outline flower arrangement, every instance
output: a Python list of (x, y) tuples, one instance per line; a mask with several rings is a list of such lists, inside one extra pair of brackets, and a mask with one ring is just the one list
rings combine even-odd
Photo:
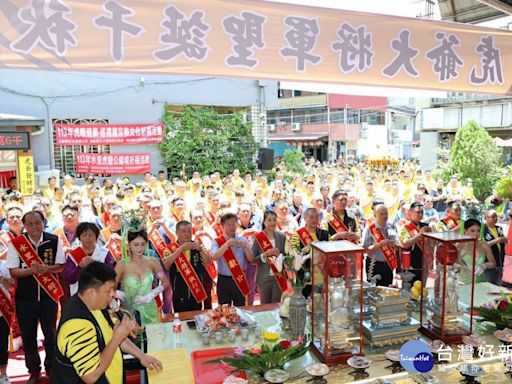
[(262, 377), (269, 370), (275, 368), (283, 369), (286, 363), (302, 356), (308, 351), (309, 343), (302, 337), (295, 340), (281, 339), (279, 333), (267, 331), (263, 333), (263, 341), (255, 345), (245, 347), (241, 346), (234, 349), (230, 356), (216, 359), (205, 362), (205, 364), (225, 364), (234, 368), (233, 374), (249, 371)]
[(293, 287), (304, 287), (305, 283), (310, 280), (310, 273), (309, 268), (305, 265), (306, 261), (310, 259), (310, 246), (303, 248), (301, 253), (295, 250), (291, 245), (287, 244), (286, 249), (286, 255), (281, 254), (276, 258), (275, 263), (278, 272), (286, 271), (284, 272)]
[(475, 313), (480, 317), (476, 320), (481, 322), (484, 321), (495, 323), (498, 329), (508, 328), (512, 328), (512, 294), (503, 294), (500, 298), (492, 302), (486, 303), (479, 307), (475, 307)]

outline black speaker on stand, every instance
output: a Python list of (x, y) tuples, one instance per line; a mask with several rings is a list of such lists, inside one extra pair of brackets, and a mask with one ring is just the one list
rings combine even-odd
[(258, 169), (265, 170), (270, 170), (273, 168), (274, 164), (274, 150), (269, 148), (259, 148), (258, 157), (257, 159)]

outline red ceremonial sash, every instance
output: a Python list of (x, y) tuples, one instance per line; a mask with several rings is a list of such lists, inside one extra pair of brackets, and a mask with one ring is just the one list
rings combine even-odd
[(337, 233), (342, 231), (349, 232), (349, 230), (346, 226), (336, 214), (333, 213), (330, 215), (332, 219), (328, 220), (328, 223)]
[[(267, 262), (269, 265), (276, 279), (280, 289), (282, 292), (286, 291), (288, 286), (287, 281), (283, 274), (278, 271), (273, 259), (273, 257), (267, 258)], [(259, 232), (254, 236), (260, 247), (265, 252), (273, 248), (270, 241), (264, 232)]]
[[(329, 222), (328, 223), (337, 233), (342, 232), (350, 232), (350, 230), (336, 214), (332, 213), (331, 215), (331, 219), (327, 221)], [(357, 240), (353, 240), (352, 243), (357, 244), (358, 242)]]
[[(391, 246), (387, 245), (380, 248), (385, 257), (388, 264), (392, 270), (398, 267), (396, 255), (394, 251)], [(370, 234), (371, 234), (375, 242), (378, 243), (386, 239), (383, 234), (380, 228), (377, 228), (376, 224), (372, 223), (369, 227)]]
[(205, 216), (205, 217), (207, 221), (210, 226), (215, 222), (215, 216), (209, 211), (208, 211)]
[(68, 252), (68, 256), (74, 263), (77, 267), (78, 267), (80, 263), (87, 255), (83, 248), (79, 246)]
[(222, 237), (224, 232), (223, 227), (222, 228), (221, 224), (214, 224), (212, 227), (212, 228), (215, 232), (215, 233), (218, 237)]
[[(412, 221), (407, 222), (404, 226), (410, 234), (412, 237), (420, 233), (419, 229), (416, 226)], [(423, 239), (418, 240), (418, 244), (421, 250), (423, 250)]]
[(298, 229), (297, 232), (298, 235), (300, 240), (304, 247), (308, 246), (314, 240), (310, 233), (309, 233), (305, 227)]
[[(212, 280), (216, 278), (217, 276), (217, 272), (216, 267), (214, 262), (212, 261), (206, 268), (206, 269)], [(197, 240), (206, 248), (209, 249), (210, 245), (204, 243), (203, 237), (207, 237), (211, 239), (209, 235), (205, 234), (201, 236), (195, 236), (195, 232), (196, 232), (195, 228), (192, 228), (193, 237), (194, 241)]]
[(148, 235), (149, 240), (150, 240), (154, 247), (157, 253), (162, 260), (166, 257), (165, 255), (165, 251), (167, 248), (168, 250), (167, 245), (159, 232), (155, 226), (153, 226), (149, 232)]
[[(234, 281), (243, 296), (248, 296), (250, 292), (249, 286), (245, 275), (236, 257), (231, 248), (228, 248), (223, 255), (225, 261), (232, 275)], [(222, 247), (227, 241), (224, 236), (215, 239), (219, 247)]]
[(450, 230), (454, 228), (458, 225), (458, 222), (454, 220), (454, 219), (449, 216), (446, 217), (441, 220), (448, 226)]
[(109, 227), (110, 222), (110, 218), (108, 214), (106, 213), (108, 212), (104, 212), (102, 215), (102, 221), (104, 225), (105, 229), (107, 227)]
[(11, 326), (14, 324), (15, 318), (15, 309), (14, 305), (9, 296), (1, 287), (0, 290), (0, 312), (4, 317), (7, 323)]
[(66, 236), (63, 228), (58, 228), (52, 233), (58, 236), (61, 240), (63, 245), (63, 247), (70, 248), (71, 246)]
[[(122, 255), (122, 251), (121, 246), (119, 241), (113, 241), (115, 242), (110, 242), (109, 246), (107, 247), (110, 252), (115, 260), (116, 262), (120, 259)], [(101, 234), (107, 244), (109, 239), (112, 234), (112, 230), (108, 227), (106, 227), (101, 230)]]
[[(184, 253), (181, 253), (175, 261), (177, 268), (184, 280), (187, 286), (198, 304), (205, 300), (208, 296), (196, 272), (192, 266)], [(169, 250), (173, 253), (180, 247), (177, 243), (173, 243), (169, 245)]]
[[(44, 264), (40, 258), (29, 240), (25, 236), (21, 235), (12, 240), (12, 244), (17, 252), (21, 260), (26, 264), (28, 268), (37, 263)], [(63, 290), (57, 278), (52, 273), (46, 273), (44, 274), (36, 274), (32, 275), (49, 296), (57, 303), (59, 303), (59, 298), (63, 296)]]

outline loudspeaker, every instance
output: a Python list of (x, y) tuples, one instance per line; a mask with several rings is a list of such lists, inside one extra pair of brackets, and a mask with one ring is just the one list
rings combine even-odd
[(273, 168), (274, 164), (274, 150), (269, 148), (259, 148), (257, 163), (258, 165), (258, 169), (265, 170), (270, 170)]

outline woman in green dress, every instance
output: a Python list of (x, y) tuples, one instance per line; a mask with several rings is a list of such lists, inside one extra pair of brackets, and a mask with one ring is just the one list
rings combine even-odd
[[(136, 231), (129, 231), (127, 235), (127, 245), (128, 259), (122, 260), (118, 262), (115, 268), (116, 274), (116, 286), (121, 283), (123, 292), (124, 306), (131, 313), (140, 315), (140, 324), (143, 328), (148, 324), (153, 324), (159, 322), (159, 309), (155, 299), (169, 284), (168, 280), (163, 271), (160, 261), (155, 258), (145, 256), (146, 246), (148, 239), (146, 231), (142, 230)], [(156, 277), (160, 283), (159, 287), (153, 288), (153, 283)]]
[[(483, 241), (478, 240), (475, 252), (475, 283), (478, 283), (487, 281), (484, 271), (488, 269), (492, 269), (496, 268), (496, 264), (495, 259), (489, 246)], [(466, 242), (464, 243), (460, 243), (459, 252), (459, 258), (458, 262), (461, 266), (460, 281), (466, 284), (471, 284), (472, 276), (472, 243)], [(464, 222), (464, 234), (474, 238), (479, 238), (481, 229), (481, 223), (475, 219), (469, 219)]]

